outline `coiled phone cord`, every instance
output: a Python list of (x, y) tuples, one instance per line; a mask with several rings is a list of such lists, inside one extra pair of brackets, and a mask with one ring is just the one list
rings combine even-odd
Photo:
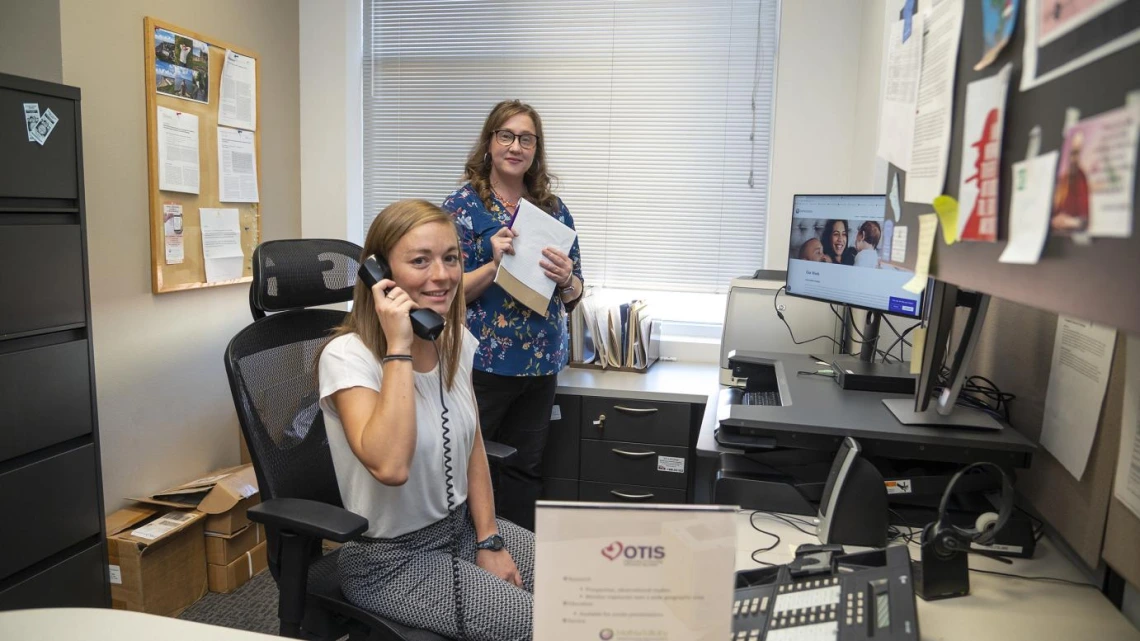
[(459, 541), (459, 531), (456, 514), (453, 467), (450, 429), (448, 425), (449, 420), (448, 416), (449, 412), (445, 402), (443, 383), (443, 365), (437, 341), (432, 341), (437, 357), (437, 378), (439, 386), (440, 402), (442, 408), (441, 417), (442, 436), (444, 453), (444, 467), (448, 504), (448, 516), (451, 523), (452, 537), (451, 554), (454, 604), (456, 616), (456, 625), (460, 640), (467, 640), (464, 612), (460, 593), (461, 589), (460, 576)]

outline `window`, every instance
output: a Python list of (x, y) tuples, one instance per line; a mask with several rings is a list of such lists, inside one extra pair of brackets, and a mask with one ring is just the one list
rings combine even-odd
[(576, 219), (587, 282), (609, 288), (724, 293), (732, 277), (750, 274), (763, 265), (779, 0), (537, 0), (521, 1), (366, 0), (364, 12), (364, 229), (379, 210), (396, 199), (416, 197), (440, 202), (459, 185), (463, 164), (491, 106), (503, 98), (517, 98), (533, 105), (542, 116), (551, 171), (559, 178), (556, 189)]

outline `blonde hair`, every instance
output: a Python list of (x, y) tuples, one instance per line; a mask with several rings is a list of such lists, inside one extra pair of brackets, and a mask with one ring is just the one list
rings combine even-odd
[[(425, 200), (404, 200), (393, 203), (380, 212), (371, 224), (364, 245), (360, 261), (371, 255), (387, 258), (400, 239), (410, 231), (423, 225), (437, 223), (445, 224), (455, 238), (457, 246), (459, 242), (452, 218), (439, 207)], [(358, 279), (354, 287), (352, 311), (348, 313), (343, 323), (334, 330), (332, 338), (353, 333), (357, 334), (378, 360), (386, 356), (387, 342), (377, 317), (371, 288)], [(451, 389), (457, 369), (465, 324), (465, 308), (462, 275), (455, 296), (445, 316), (446, 326), (437, 341), (440, 354), (439, 366), (447, 389)]]
[(550, 213), (557, 209), (557, 198), (552, 191), (552, 181), (556, 178), (547, 171), (547, 164), (545, 156), (545, 142), (541, 120), (537, 112), (533, 107), (518, 100), (504, 100), (495, 105), (487, 116), (478, 140), (472, 149), (466, 162), (463, 178), (472, 185), (489, 211), (492, 203), (490, 176), (492, 165), (489, 155), (494, 132), (502, 127), (507, 120), (521, 114), (529, 116), (534, 123), (537, 140), (533, 161), (524, 176), (524, 183), (529, 201)]

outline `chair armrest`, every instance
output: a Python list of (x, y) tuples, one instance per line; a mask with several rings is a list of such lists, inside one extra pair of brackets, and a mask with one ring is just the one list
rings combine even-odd
[(517, 453), (516, 448), (493, 441), (485, 440), (484, 445), (489, 463), (499, 465), (510, 462), (514, 459)]
[(252, 521), (284, 531), (341, 542), (347, 542), (367, 529), (368, 523), (367, 519), (342, 508), (316, 501), (291, 498), (279, 498), (270, 500), (249, 508), (248, 515)]

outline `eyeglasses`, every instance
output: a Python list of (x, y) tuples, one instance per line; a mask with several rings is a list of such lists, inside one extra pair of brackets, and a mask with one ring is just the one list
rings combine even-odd
[(532, 149), (536, 146), (538, 139), (536, 135), (528, 133), (520, 134), (516, 134), (509, 130), (501, 129), (493, 132), (496, 141), (501, 145), (507, 147), (511, 146), (517, 138), (518, 142), (523, 149)]

